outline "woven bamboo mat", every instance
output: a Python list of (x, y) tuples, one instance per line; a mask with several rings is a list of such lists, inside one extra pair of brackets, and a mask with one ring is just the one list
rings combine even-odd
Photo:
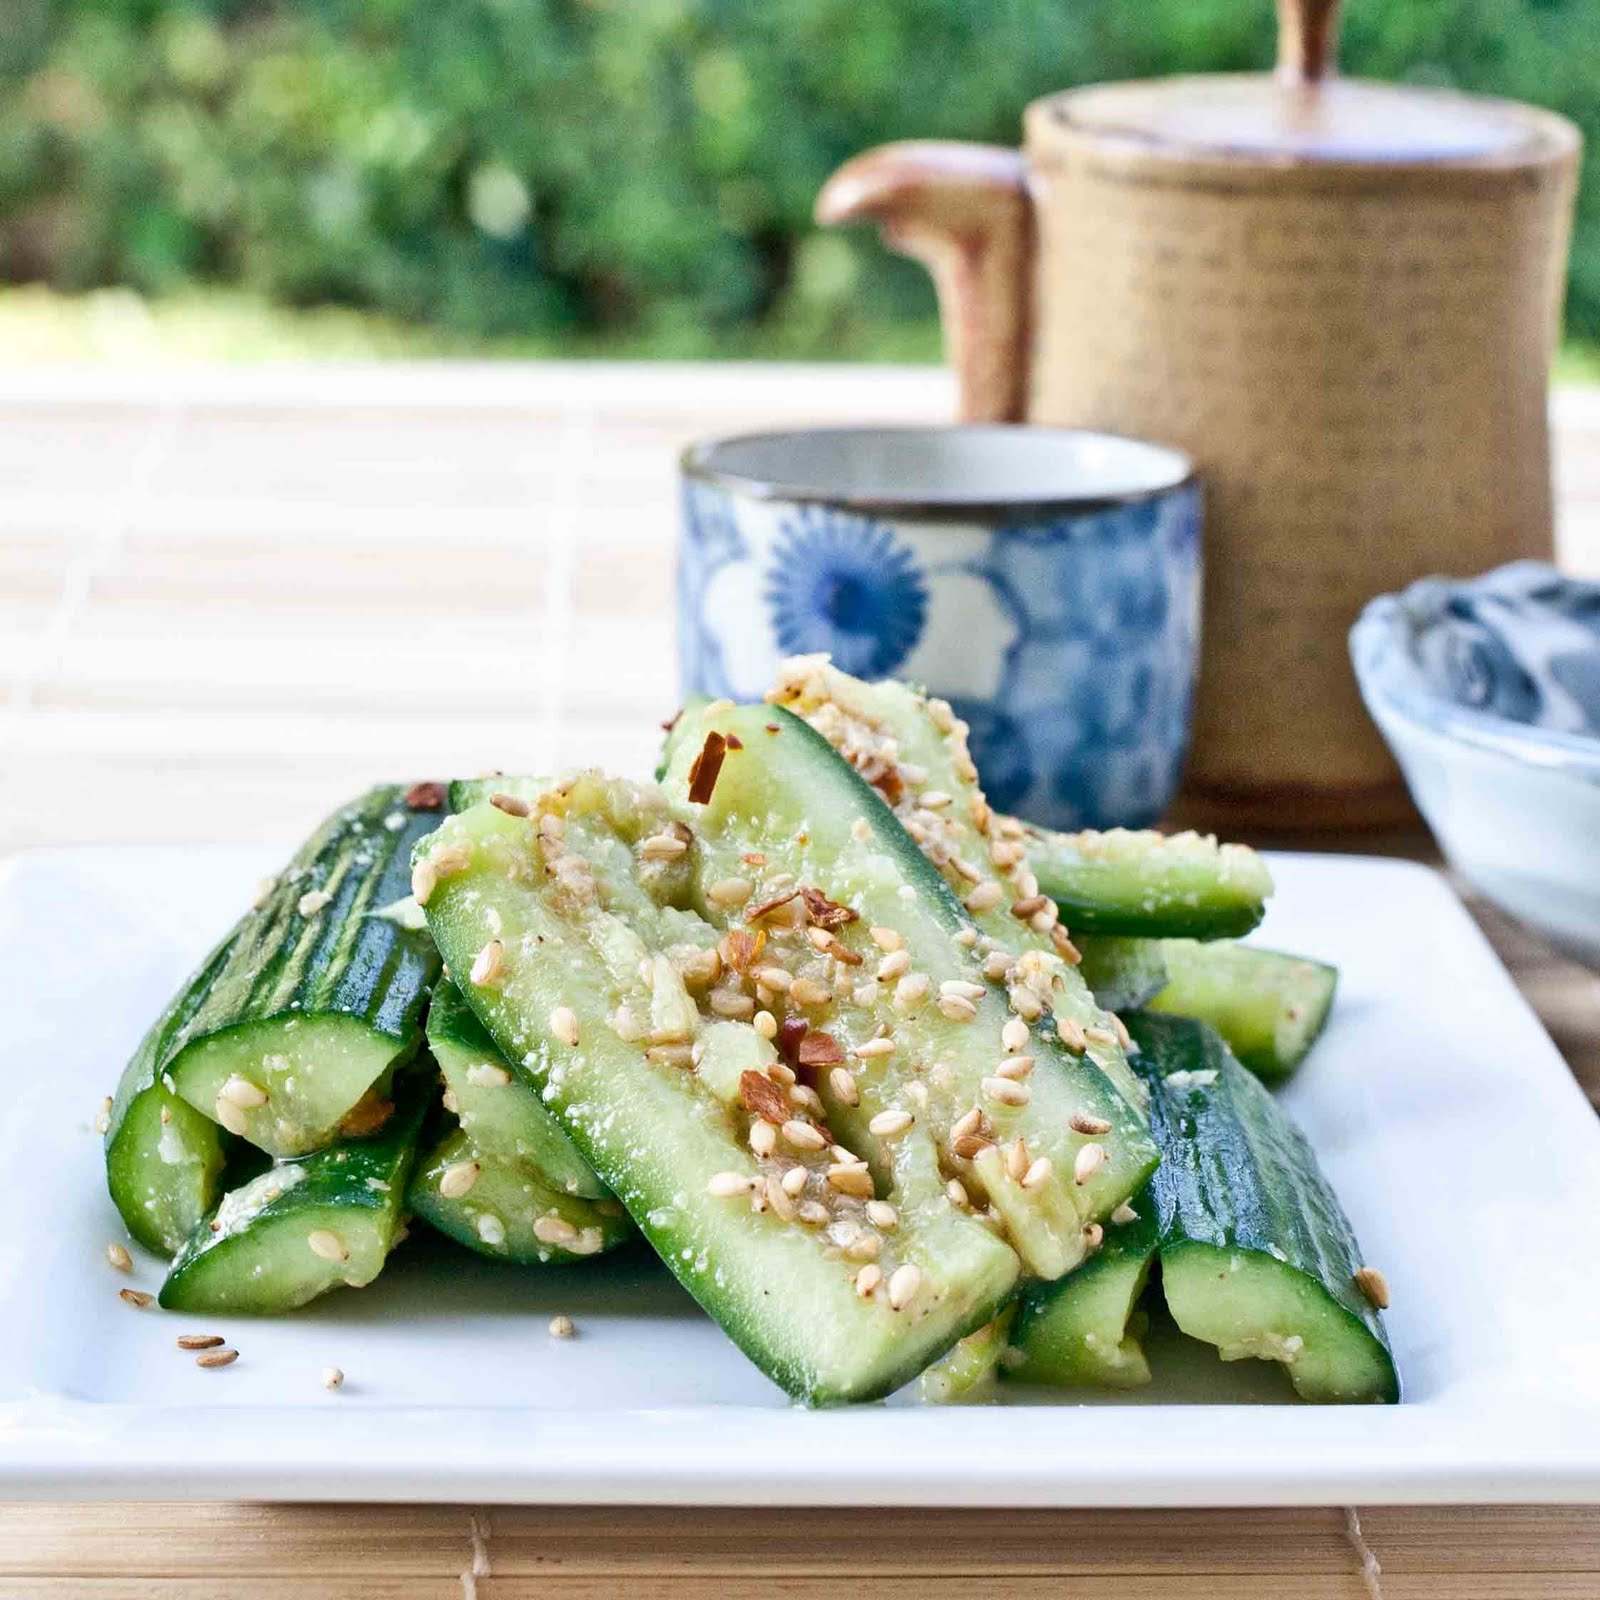
[[(675, 448), (701, 433), (829, 419), (916, 420), (949, 414), (945, 379), (925, 371), (753, 367), (508, 367), (0, 372), (0, 852), (46, 844), (274, 840), (298, 837), (338, 798), (380, 777), (594, 761), (644, 771), (673, 694), (671, 604)], [(183, 1505), (0, 1506), (0, 1600), (378, 1600), (836, 1595), (861, 1583), (886, 1599), (1029, 1596), (1441, 1600), (1600, 1597), (1600, 1508), (1527, 1508), (1011, 1513)], [(1600, 982), (1482, 906), (1474, 909), (1596, 1104), (1600, 1104)], [(1556, 400), (1562, 561), (1600, 577), (1600, 395), (1577, 391)], [(1426, 839), (1377, 840), (1379, 848), (1427, 856)]]

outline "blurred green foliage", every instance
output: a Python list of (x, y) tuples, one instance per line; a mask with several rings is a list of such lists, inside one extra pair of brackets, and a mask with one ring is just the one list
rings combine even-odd
[[(1025, 102), (1051, 89), (1096, 79), (1267, 65), (1274, 44), (1269, 0), (553, 0), (0, 0), (0, 278), (80, 289), (119, 283), (157, 297), (206, 284), (230, 284), (284, 305), (351, 305), (481, 338), (625, 335), (690, 355), (736, 348), (752, 327), (783, 328), (783, 349), (844, 355), (898, 348), (884, 328), (926, 325), (932, 295), (922, 275), (863, 235), (818, 234), (808, 220), (815, 189), (840, 159), (886, 137), (937, 136), (1013, 141)], [(1346, 72), (1507, 94), (1563, 110), (1600, 143), (1600, 0), (1348, 0), (1342, 57)], [(1600, 182), (1591, 175), (1581, 198), (1569, 311), (1573, 333), (1600, 335)]]

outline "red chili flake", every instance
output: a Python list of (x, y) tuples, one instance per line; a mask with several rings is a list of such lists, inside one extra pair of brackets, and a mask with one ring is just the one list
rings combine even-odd
[(701, 750), (690, 768), (688, 786), (688, 798), (694, 803), (705, 803), (711, 799), (728, 748), (727, 741), (720, 732), (714, 730), (708, 733)]
[(747, 922), (757, 921), (774, 910), (790, 902), (802, 892), (798, 889), (794, 889), (747, 910), (745, 916)]
[(738, 751), (744, 748), (743, 742), (737, 735), (729, 733), (726, 737), (726, 741), (727, 749), (731, 751)]
[(798, 1065), (815, 1068), (843, 1064), (845, 1057), (842, 1048), (834, 1038), (825, 1032), (812, 1030), (807, 1032), (800, 1042), (797, 1052)]
[(791, 1116), (791, 1107), (786, 1093), (764, 1073), (751, 1069), (741, 1072), (739, 1083), (739, 1096), (741, 1104), (750, 1112), (766, 1121), (780, 1126)]
[(888, 804), (892, 807), (896, 806), (904, 799), (905, 787), (898, 768), (890, 767), (874, 781), (875, 786), (879, 789)]
[(801, 1044), (808, 1032), (808, 1025), (803, 1018), (789, 1018), (780, 1024), (775, 1042), (780, 1055), (785, 1061), (794, 1064), (798, 1058), (798, 1052)]
[(669, 734), (673, 731), (682, 715), (682, 707), (668, 719), (660, 723), (661, 730)]
[(407, 791), (404, 797), (404, 805), (411, 810), (440, 810), (445, 806), (448, 795), (447, 784), (435, 781), (424, 781), (413, 784)]
[(780, 731), (780, 725), (774, 722), (769, 722), (764, 725), (767, 732), (772, 735), (777, 735)]
[(830, 931), (859, 920), (859, 913), (849, 907), (831, 900), (818, 889), (803, 886), (798, 892), (803, 898), (810, 923)]
[(747, 971), (760, 953), (766, 941), (765, 929), (753, 933), (744, 929), (733, 929), (726, 934), (722, 943), (722, 957), (727, 966), (741, 973)]

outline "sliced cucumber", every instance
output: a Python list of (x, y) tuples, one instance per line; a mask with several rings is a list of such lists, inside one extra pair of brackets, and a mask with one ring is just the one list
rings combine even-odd
[[(1085, 1226), (1111, 1210), (1141, 1183), (1156, 1157), (1139, 1115), (1119, 1096), (1091, 1055), (1072, 1052), (1042, 1020), (1041, 994), (1061, 999), (1072, 969), (1037, 951), (1006, 959), (1011, 993), (985, 981), (978, 932), (932, 864), (876, 793), (810, 726), (777, 707), (747, 706), (685, 714), (677, 726), (690, 734), (671, 754), (662, 785), (694, 826), (693, 891), (708, 922), (766, 942), (742, 991), (788, 1027), (817, 1029), (842, 1070), (820, 1072), (816, 1082), (831, 1125), (886, 1178), (895, 1164), (895, 1136), (878, 1136), (877, 1120), (915, 1119), (943, 1168), (989, 1208), (1033, 1274), (1056, 1278), (1083, 1257)], [(721, 751), (719, 774), (709, 793), (695, 781), (709, 751)]]
[(1153, 938), (1232, 938), (1248, 933), (1260, 922), (1273, 886), (1266, 864), (1253, 849), (1189, 832), (1174, 835), (1119, 829), (1101, 832), (1062, 833), (1030, 826), (1025, 829), (1024, 842), (1041, 890), (1055, 901), (1065, 922), (1077, 933), (1114, 934)]
[(448, 1102), (479, 1152), (502, 1162), (531, 1164), (545, 1185), (566, 1194), (599, 1200), (608, 1193), (548, 1110), (521, 1064), (506, 1061), (453, 982), (442, 980), (436, 985), (427, 1018), (428, 1045), (446, 1081)]
[(1111, 935), (1089, 935), (1077, 940), (1083, 956), (1079, 972), (1089, 986), (1098, 1004), (1108, 1010), (1118, 1012), (1137, 1009), (1150, 1003), (1170, 981), (1164, 941)]
[[(451, 818), (421, 848), (429, 926), (470, 1003), (505, 1055), (527, 1068), (565, 1130), (680, 1280), (766, 1373), (811, 1404), (874, 1398), (909, 1380), (965, 1333), (991, 1319), (1013, 1290), (1018, 1260), (982, 1221), (951, 1204), (926, 1131), (901, 1139), (886, 1189), (876, 1194), (865, 1166), (835, 1157), (815, 1103), (747, 1016), (756, 1008), (716, 998), (705, 989), (719, 933), (689, 906), (697, 848), (657, 790), (584, 775), (541, 794), (527, 820), (485, 804)], [(727, 1070), (740, 1056), (763, 1065)]]
[(167, 1309), (215, 1313), (270, 1314), (294, 1309), (337, 1287), (361, 1287), (377, 1277), (400, 1232), (404, 1197), (432, 1087), (415, 1071), (397, 1086), (397, 1107), (380, 1132), (371, 1138), (349, 1140), (299, 1159), (278, 1162), (223, 1197), (213, 1216), (201, 1223), (177, 1257), (160, 1292), (160, 1304)]
[(488, 1256), (521, 1263), (556, 1264), (586, 1260), (621, 1243), (635, 1232), (622, 1205), (613, 1198), (586, 1199), (542, 1181), (541, 1170), (529, 1161), (492, 1155), (479, 1148), (467, 1133), (457, 1128), (445, 1136), (417, 1167), (406, 1199), (415, 1214), (458, 1243)]
[(408, 790), (387, 786), (374, 789), (327, 819), (236, 928), (228, 954), (194, 1013), (179, 1031), (164, 1070), (169, 1087), (192, 1107), (275, 1156), (297, 1155), (321, 1147), (342, 1134), (366, 1132), (383, 1116), (388, 1074), (414, 1050), (422, 1035), (422, 1014), (440, 962), (426, 933), (407, 912), (412, 845), (437, 825), (439, 800), (424, 794), (424, 805), (407, 804)]
[(1160, 945), (1170, 980), (1148, 1004), (1153, 1010), (1203, 1019), (1220, 1033), (1238, 1060), (1265, 1081), (1274, 1084), (1290, 1076), (1325, 1029), (1338, 983), (1337, 969), (1331, 965), (1271, 950), (1223, 941), (1208, 943), (1171, 940)]
[[(1144, 1088), (1125, 1063), (1118, 1020), (1102, 1011), (1074, 967), (1079, 957), (1053, 902), (1043, 895), (1026, 855), (1023, 824), (994, 814), (985, 799), (967, 744), (968, 729), (947, 704), (894, 679), (869, 685), (832, 667), (825, 657), (798, 657), (784, 663), (769, 699), (801, 716), (868, 782), (927, 856), (978, 926), (986, 979), (1006, 986), (1031, 1017), (1047, 1011), (1073, 1049), (1087, 1051), (1130, 1105), (1142, 1113)], [(688, 707), (669, 734), (669, 746), (675, 749), (701, 721)]]
[(1156, 1200), (1148, 1188), (1130, 1205), (1131, 1217), (1106, 1224), (1104, 1244), (1095, 1255), (1058, 1283), (1031, 1285), (1020, 1296), (1015, 1342), (1022, 1358), (1006, 1375), (1018, 1381), (1052, 1386), (1130, 1388), (1150, 1382), (1150, 1370), (1141, 1342), (1143, 1313), (1137, 1310), (1155, 1259), (1159, 1220)]
[(1006, 1307), (996, 1319), (963, 1338), (947, 1353), (923, 1372), (918, 1381), (918, 1397), (927, 1404), (969, 1403), (993, 1399), (997, 1378), (1003, 1369), (1010, 1349), (1010, 1337), (1016, 1310), (1015, 1304)]
[(1144, 1014), (1130, 1021), (1152, 1089), (1152, 1120), (1164, 1155), (1155, 1185), (1161, 1201), (1161, 1280), (1169, 1309), (1182, 1332), (1217, 1346), (1225, 1360), (1252, 1356), (1280, 1361), (1303, 1398), (1324, 1401), (1392, 1401), (1398, 1398), (1398, 1379), (1380, 1317), (1357, 1283), (1363, 1260), (1352, 1230), (1307, 1141), (1261, 1084), (1236, 1062), (1214, 1029), (1187, 1019)]
[(160, 1072), (175, 1039), (202, 1004), (232, 951), (233, 934), (214, 949), (169, 1003), (141, 1041), (122, 1075), (108, 1117), (105, 1149), (108, 1189), (129, 1231), (145, 1248), (169, 1256), (175, 1254), (216, 1204), (220, 1191), (227, 1136), (218, 1125), (172, 1094), (163, 1081)]

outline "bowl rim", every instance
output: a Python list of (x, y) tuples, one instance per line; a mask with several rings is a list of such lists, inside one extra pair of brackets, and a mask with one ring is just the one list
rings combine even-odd
[(1381, 722), (1380, 710), (1423, 730), (1526, 765), (1567, 773), (1600, 784), (1600, 739), (1561, 730), (1542, 728), (1450, 701), (1426, 685), (1418, 668), (1400, 643), (1413, 630), (1401, 595), (1382, 595), (1369, 602), (1350, 631), (1349, 648), (1359, 688), (1374, 717)]
[[(678, 457), (683, 478), (712, 484), (750, 499), (839, 507), (852, 512), (908, 520), (1010, 522), (1054, 516), (1079, 516), (1148, 502), (1195, 489), (1201, 480), (1193, 458), (1185, 451), (1160, 441), (1096, 429), (1057, 427), (1028, 423), (931, 423), (885, 424), (863, 423), (760, 429), (698, 438), (683, 448)], [(1123, 491), (981, 499), (934, 493), (906, 497), (849, 492), (738, 471), (714, 463), (713, 453), (726, 446), (819, 437), (880, 436), (959, 438), (981, 437), (998, 433), (1027, 435), (1044, 440), (1108, 441), (1159, 453), (1173, 460), (1175, 474), (1168, 481)]]

